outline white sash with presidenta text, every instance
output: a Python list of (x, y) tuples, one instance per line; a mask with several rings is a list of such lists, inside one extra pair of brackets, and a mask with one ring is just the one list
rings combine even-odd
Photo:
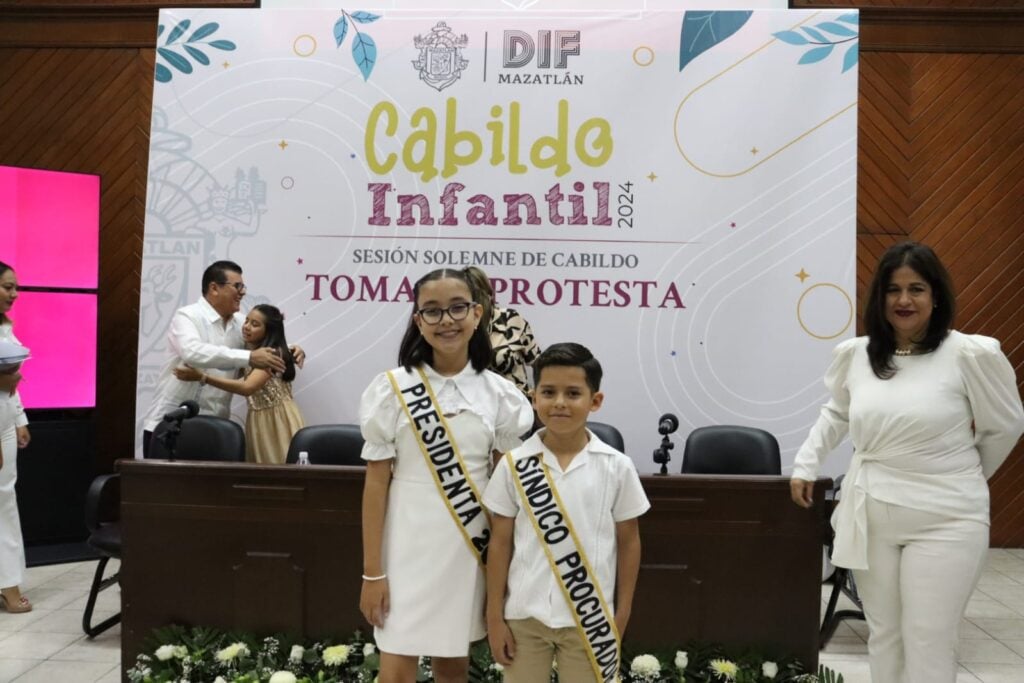
[(391, 385), (403, 408), (427, 465), (432, 474), (439, 493), (464, 539), (481, 566), (485, 565), (487, 548), (490, 536), (489, 519), (481, 503), (481, 496), (470, 476), (464, 461), (427, 378), (421, 369), (417, 368), (412, 373), (401, 369), (386, 372)]
[(523, 458), (516, 462), (510, 452), (506, 456), (518, 492), (572, 613), (598, 681), (610, 683), (618, 680), (620, 653), (620, 640), (611, 610), (606, 600), (548, 470), (539, 454)]

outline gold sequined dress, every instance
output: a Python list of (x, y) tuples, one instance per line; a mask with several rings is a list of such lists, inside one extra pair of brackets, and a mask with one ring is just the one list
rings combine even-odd
[(260, 390), (247, 398), (248, 410), (245, 427), (247, 461), (264, 464), (284, 464), (289, 444), (293, 435), (306, 424), (292, 395), (291, 384), (274, 375)]

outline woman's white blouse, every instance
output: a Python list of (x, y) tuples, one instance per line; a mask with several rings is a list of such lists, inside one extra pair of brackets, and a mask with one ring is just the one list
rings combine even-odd
[(832, 559), (836, 565), (854, 569), (866, 568), (866, 531), (865, 494), (884, 502), (970, 520), (989, 523), (989, 491), (985, 480), (1002, 464), (1024, 430), (1024, 415), (1013, 369), (995, 339), (952, 331), (936, 351), (927, 354), (893, 357), (898, 372), (886, 381), (874, 376), (867, 354), (867, 337), (860, 337), (838, 344), (824, 382), (832, 395), (796, 456), (792, 477), (813, 481), (825, 456), (849, 433), (855, 450), (833, 521), (837, 535)]
[[(494, 437), (492, 450), (507, 451), (519, 445), (523, 434), (529, 430), (533, 422), (533, 413), (529, 402), (514, 384), (488, 369), (478, 373), (468, 364), (461, 372), (451, 377), (442, 376), (427, 364), (423, 368), (443, 413), (449, 416), (467, 410), (477, 415)], [(396, 457), (396, 436), (400, 429), (409, 429), (410, 425), (399, 403), (386, 373), (381, 373), (373, 379), (362, 395), (359, 411), (359, 418), (365, 442), (362, 457), (366, 460), (382, 460)]]

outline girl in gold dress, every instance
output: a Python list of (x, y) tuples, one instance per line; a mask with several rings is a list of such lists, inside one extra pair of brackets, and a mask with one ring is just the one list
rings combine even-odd
[(306, 424), (292, 396), (291, 383), (295, 376), (295, 362), (285, 338), (283, 315), (278, 308), (268, 304), (258, 304), (248, 314), (242, 329), (242, 336), (248, 349), (267, 347), (275, 349), (285, 361), (286, 369), (279, 377), (263, 369), (247, 368), (241, 379), (228, 379), (206, 374), (197, 369), (186, 366), (174, 369), (175, 376), (181, 381), (197, 381), (228, 392), (245, 396), (248, 403), (248, 412), (245, 425), (247, 461), (264, 464), (284, 464), (292, 436)]

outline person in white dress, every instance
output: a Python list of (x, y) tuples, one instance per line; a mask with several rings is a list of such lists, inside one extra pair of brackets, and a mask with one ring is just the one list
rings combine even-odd
[[(12, 613), (31, 611), (32, 605), (21, 593), (19, 587), (24, 578), (25, 556), (15, 489), (17, 477), (17, 450), (28, 446), (31, 437), (26, 416), (16, 389), (21, 374), (13, 373), (0, 377), (0, 457), (2, 461), (0, 468), (0, 607)], [(12, 322), (7, 315), (18, 296), (18, 285), (15, 272), (12, 267), (0, 261), (0, 339), (19, 344), (13, 333)]]
[(959, 625), (979, 577), (989, 543), (989, 492), (986, 480), (1002, 465), (1024, 430), (1024, 415), (1013, 369), (995, 339), (952, 331), (955, 303), (948, 273), (932, 249), (911, 241), (893, 246), (882, 256), (868, 293), (864, 323), (867, 335), (838, 344), (824, 381), (832, 395), (796, 456), (791, 483), (793, 502), (808, 508), (821, 460), (849, 433), (855, 450), (832, 521), (835, 529), (833, 564), (853, 570), (869, 627), (868, 649), (872, 679), (881, 683), (953, 683), (956, 678), (956, 649)]
[[(464, 271), (443, 269), (426, 274), (414, 286), (414, 309), (400, 347), (398, 369), (377, 376), (361, 396), (360, 421), (365, 444), (362, 456), (368, 462), (363, 499), (363, 545), (364, 569), (360, 609), (373, 628), (381, 655), (380, 683), (410, 683), (415, 680), (419, 656), (431, 656), (434, 679), (440, 683), (460, 683), (467, 680), (469, 644), (484, 637), (484, 577), (481, 565), (482, 546), (471, 549), (470, 537), (441, 491), (463, 471), (478, 493), (486, 487), (493, 454), (513, 449), (533, 422), (533, 412), (526, 398), (511, 382), (486, 369), (491, 355), (490, 342), (478, 326), (482, 309)], [(399, 398), (399, 383), (420, 381), (432, 394), (432, 406), (436, 406), (434, 429), (443, 421), (462, 460), (462, 468), (452, 464), (437, 469), (428, 463), (427, 451), (433, 437), (427, 416), (419, 415), (415, 430), (413, 412)], [(481, 511), (474, 521), (486, 520), (478, 495), (457, 502)], [(480, 536), (486, 538), (490, 531), (485, 526)]]

